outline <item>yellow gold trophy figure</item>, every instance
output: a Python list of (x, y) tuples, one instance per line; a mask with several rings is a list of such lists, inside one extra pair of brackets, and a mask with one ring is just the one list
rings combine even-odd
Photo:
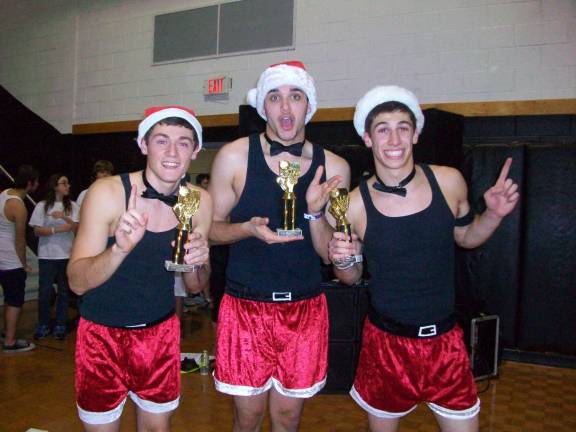
[[(335, 188), (330, 193), (330, 202), (329, 211), (336, 221), (336, 230), (346, 234), (350, 242), (352, 241), (351, 232), (351, 226), (346, 217), (350, 202), (350, 197), (347, 188)], [(352, 255), (342, 260), (335, 261), (334, 264), (337, 268), (342, 269), (350, 268), (352, 266), (357, 262), (362, 262), (362, 255)]]
[(283, 199), (284, 203), (283, 218), (283, 228), (277, 228), (277, 235), (284, 237), (302, 236), (302, 230), (295, 227), (296, 203), (296, 198), (294, 192), (294, 188), (298, 181), (300, 174), (300, 167), (298, 163), (289, 162), (284, 160), (279, 162), (279, 176), (275, 179), (284, 192)]
[(180, 186), (178, 193), (178, 200), (173, 210), (179, 222), (175, 241), (173, 257), (172, 261), (165, 260), (165, 268), (169, 271), (191, 272), (197, 270), (201, 266), (195, 265), (184, 264), (184, 256), (186, 252), (184, 246), (188, 238), (188, 234), (191, 229), (192, 218), (198, 210), (200, 203), (200, 191), (192, 190), (185, 186)]

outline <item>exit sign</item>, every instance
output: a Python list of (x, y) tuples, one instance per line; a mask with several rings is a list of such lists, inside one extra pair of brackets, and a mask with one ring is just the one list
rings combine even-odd
[(230, 90), (232, 85), (232, 81), (231, 77), (222, 76), (208, 79), (204, 82), (204, 95), (215, 95), (228, 94), (229, 90)]

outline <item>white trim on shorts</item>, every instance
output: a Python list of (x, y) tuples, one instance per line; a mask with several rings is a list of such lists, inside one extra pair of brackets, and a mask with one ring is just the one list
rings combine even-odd
[(282, 386), (282, 384), (276, 379), (272, 377), (271, 379), (273, 383), (274, 387), (278, 393), (288, 397), (299, 398), (309, 398), (313, 396), (321, 390), (325, 386), (326, 382), (326, 377), (321, 381), (308, 388), (302, 389), (288, 389)]
[(78, 414), (81, 421), (87, 424), (98, 425), (111, 423), (119, 419), (122, 413), (126, 401), (125, 397), (116, 407), (111, 410), (103, 412), (95, 412), (89, 411), (82, 409), (77, 403)]
[(377, 409), (368, 404), (360, 395), (357, 391), (353, 385), (350, 391), (350, 395), (355, 402), (362, 408), (370, 414), (374, 416), (379, 418), (392, 419), (398, 419), (408, 414), (414, 410), (418, 406), (416, 405), (404, 412), (395, 413)]
[(452, 410), (438, 405), (431, 402), (426, 402), (426, 403), (434, 413), (442, 417), (451, 419), (460, 420), (466, 420), (472, 418), (477, 415), (480, 411), (480, 401), (478, 398), (476, 402), (472, 407), (464, 410)]
[[(124, 398), (117, 406), (111, 410), (104, 412), (93, 412), (82, 409), (77, 403), (78, 412), (80, 420), (88, 424), (98, 425), (111, 423), (119, 419), (122, 414), (127, 398)], [(175, 410), (179, 405), (179, 397), (172, 401), (161, 403), (152, 402), (141, 398), (134, 393), (130, 391), (128, 393), (131, 399), (138, 407), (144, 411), (155, 414), (161, 414)]]
[(284, 396), (296, 398), (310, 398), (320, 391), (326, 385), (326, 377), (321, 381), (308, 388), (302, 389), (286, 389), (276, 378), (270, 377), (264, 385), (260, 387), (256, 387), (228, 384), (220, 381), (214, 377), (216, 390), (217, 390), (223, 393), (235, 396), (255, 396), (266, 392), (272, 388), (272, 385), (276, 391)]
[[(436, 414), (442, 417), (457, 420), (465, 420), (475, 417), (480, 411), (480, 400), (477, 399), (476, 403), (470, 408), (463, 410), (452, 410), (438, 405), (431, 402), (426, 402), (429, 408)], [(397, 413), (393, 413), (377, 409), (368, 404), (360, 395), (353, 386), (350, 392), (350, 394), (357, 404), (370, 414), (378, 418), (397, 419), (402, 417), (408, 414), (415, 409), (417, 405), (404, 412)]]

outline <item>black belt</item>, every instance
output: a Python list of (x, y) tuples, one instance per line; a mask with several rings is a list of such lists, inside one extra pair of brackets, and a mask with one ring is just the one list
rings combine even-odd
[(316, 289), (303, 292), (294, 292), (286, 291), (268, 292), (264, 293), (258, 292), (244, 288), (227, 285), (225, 289), (225, 293), (235, 297), (250, 300), (265, 302), (292, 302), (316, 297), (322, 293), (322, 289), (319, 287)]
[(451, 315), (445, 319), (435, 322), (419, 325), (413, 325), (401, 323), (397, 321), (384, 316), (380, 314), (374, 309), (370, 308), (368, 315), (370, 320), (374, 325), (382, 330), (390, 333), (394, 335), (413, 338), (427, 338), (437, 336), (447, 332), (453, 328), (456, 323), (455, 315)]
[(161, 323), (171, 318), (175, 313), (175, 309), (172, 309), (169, 313), (153, 321), (141, 324), (122, 326), (118, 327), (130, 330), (135, 330), (152, 327)]

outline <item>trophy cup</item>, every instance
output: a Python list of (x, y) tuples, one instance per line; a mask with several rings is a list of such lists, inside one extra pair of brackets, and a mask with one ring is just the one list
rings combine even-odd
[(294, 192), (294, 188), (300, 176), (300, 168), (299, 164), (282, 160), (279, 163), (279, 176), (275, 179), (284, 192), (283, 199), (284, 203), (283, 218), (283, 228), (278, 228), (276, 233), (280, 236), (285, 237), (302, 236), (302, 230), (295, 227), (296, 203), (296, 198)]
[[(352, 242), (351, 231), (351, 226), (346, 217), (350, 202), (350, 197), (346, 188), (335, 188), (330, 193), (330, 204), (329, 211), (336, 221), (336, 231), (344, 233), (348, 236), (349, 242)], [(362, 255), (352, 255), (342, 260), (334, 261), (335, 266), (340, 269), (346, 269), (351, 267), (358, 262), (362, 262)]]
[(172, 261), (166, 260), (165, 265), (166, 270), (170, 271), (191, 272), (196, 271), (201, 267), (198, 265), (190, 265), (184, 263), (184, 256), (186, 252), (184, 246), (188, 238), (188, 234), (191, 229), (191, 219), (196, 213), (200, 204), (200, 191), (192, 190), (185, 186), (179, 186), (178, 199), (177, 204), (172, 208), (179, 222), (176, 235)]

